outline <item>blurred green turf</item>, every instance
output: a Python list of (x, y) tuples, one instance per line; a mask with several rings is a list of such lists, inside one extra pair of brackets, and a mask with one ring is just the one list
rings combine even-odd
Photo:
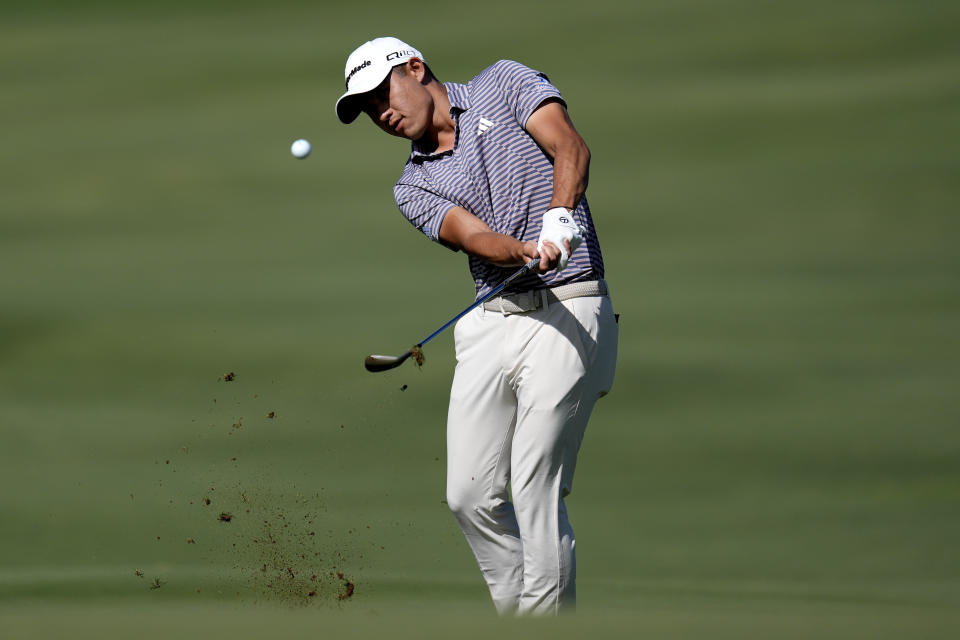
[[(711, 637), (953, 637), (960, 622), (960, 401), (960, 271), (956, 140), (960, 131), (960, 52), (955, 35), (960, 9), (947, 2), (614, 2), (529, 4), (495, 1), (460, 9), (441, 2), (320, 6), (303, 2), (118, 3), (10, 2), (0, 12), (0, 483), (0, 625), (3, 637), (255, 637), (327, 631), (340, 636)], [(464, 80), (498, 58), (514, 58), (547, 72), (567, 97), (575, 123), (593, 150), (590, 197), (622, 326), (617, 384), (591, 420), (569, 506), (578, 535), (580, 612), (564, 621), (497, 621), (462, 536), (443, 505), (444, 405), (453, 362), (449, 335), (429, 345), (426, 364), (371, 377), (359, 364), (369, 352), (399, 353), (469, 303), (473, 294), (464, 259), (427, 242), (396, 213), (390, 190), (407, 148), (363, 123), (343, 128), (332, 115), (346, 53), (367, 38), (390, 33), (418, 45), (442, 80)], [(318, 574), (316, 598), (265, 585), (277, 564)], [(298, 136), (314, 142), (313, 156), (296, 162), (287, 149)], [(355, 597), (338, 602), (343, 583), (331, 571), (356, 582)]]

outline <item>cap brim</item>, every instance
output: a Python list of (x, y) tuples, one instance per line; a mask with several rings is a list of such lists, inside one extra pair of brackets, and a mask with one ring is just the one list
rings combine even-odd
[(338, 100), (335, 107), (337, 115), (341, 122), (345, 124), (349, 124), (353, 122), (362, 110), (360, 106), (361, 98), (363, 95), (377, 88), (392, 70), (389, 66), (383, 75), (378, 78), (369, 75), (365, 78), (366, 82), (357, 86), (343, 94)]
[(359, 94), (347, 93), (342, 96), (336, 103), (336, 113), (340, 121), (344, 124), (350, 124), (356, 119), (361, 111), (359, 104)]

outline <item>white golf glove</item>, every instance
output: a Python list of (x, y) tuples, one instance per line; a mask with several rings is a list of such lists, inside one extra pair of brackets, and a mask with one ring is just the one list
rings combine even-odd
[(538, 251), (542, 250), (543, 244), (546, 240), (552, 243), (561, 251), (561, 256), (557, 266), (558, 271), (564, 270), (568, 263), (569, 257), (564, 240), (570, 241), (570, 254), (582, 243), (585, 230), (576, 223), (571, 212), (563, 207), (556, 207), (549, 210), (544, 214), (542, 227), (537, 246)]

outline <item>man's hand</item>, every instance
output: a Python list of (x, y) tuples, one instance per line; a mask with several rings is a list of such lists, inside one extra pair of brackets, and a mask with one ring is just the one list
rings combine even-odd
[[(525, 262), (535, 258), (541, 259), (535, 272), (542, 273), (546, 273), (556, 268), (561, 257), (561, 250), (557, 246), (550, 242), (544, 242), (542, 249), (538, 249), (538, 243), (533, 241), (528, 241), (523, 243), (523, 257)], [(569, 254), (569, 244), (567, 243), (565, 247)]]
[[(560, 253), (555, 261), (557, 270), (561, 271), (567, 266), (570, 254), (582, 243), (584, 230), (575, 222), (571, 213), (564, 207), (555, 207), (544, 214), (542, 228), (537, 245), (537, 249), (541, 256), (546, 252), (552, 254), (551, 247)], [(553, 262), (550, 255), (547, 260), (548, 263)], [(543, 263), (540, 270), (543, 270)]]

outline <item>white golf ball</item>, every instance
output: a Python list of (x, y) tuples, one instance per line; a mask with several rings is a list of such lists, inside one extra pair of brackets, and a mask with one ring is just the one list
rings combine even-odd
[(311, 144), (306, 139), (296, 139), (291, 146), (291, 152), (294, 157), (301, 159), (306, 158), (311, 153)]

